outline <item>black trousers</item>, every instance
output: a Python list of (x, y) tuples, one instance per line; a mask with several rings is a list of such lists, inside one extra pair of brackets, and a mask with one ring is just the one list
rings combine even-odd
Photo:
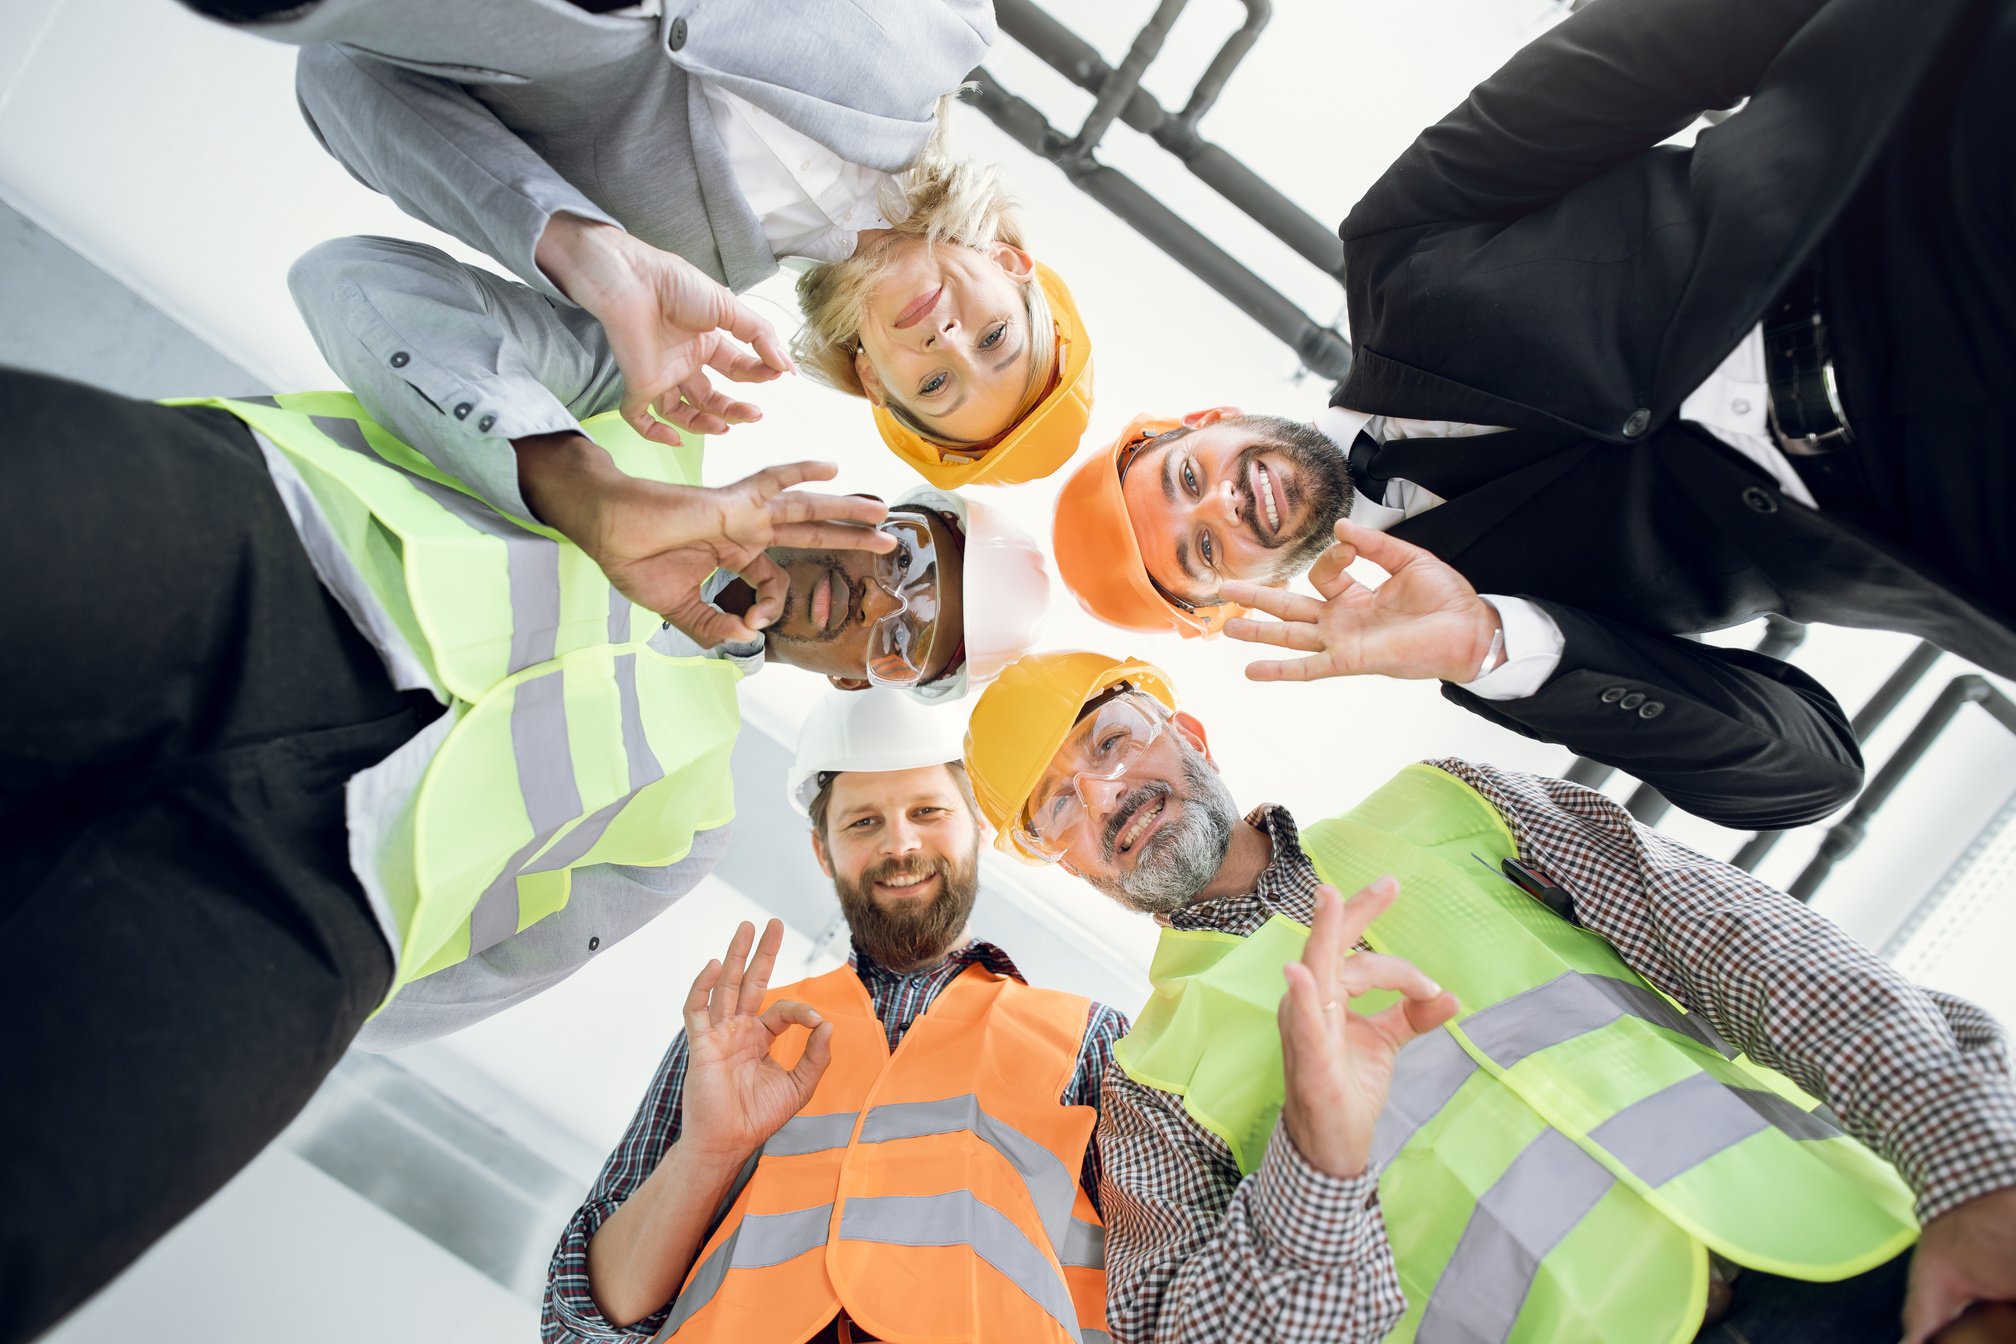
[(1979, 0), (1953, 36), (1822, 248), (1823, 304), (1836, 347), (1844, 402), (1858, 442), (1826, 457), (1793, 459), (1823, 510), (1840, 512), (1937, 566), (1955, 589), (2016, 621), (2016, 308), (2016, 97), (2016, 2)]
[(389, 987), (392, 960), (348, 863), (342, 785), (412, 736), (430, 714), (392, 687), (376, 654), (318, 583), (247, 429), (222, 411), (160, 408), (47, 377), (0, 370), (0, 958), (0, 1341), (31, 1339), (104, 1284), (244, 1166), (296, 1115)]

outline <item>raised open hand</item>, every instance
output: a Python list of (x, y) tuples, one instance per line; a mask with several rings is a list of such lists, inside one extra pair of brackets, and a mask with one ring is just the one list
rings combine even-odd
[[(759, 1012), (782, 939), (783, 925), (774, 919), (768, 922), (753, 958), (744, 963), (756, 934), (748, 922), (740, 924), (723, 959), (710, 961), (695, 980), (683, 1010), (690, 1058), (683, 1088), (680, 1144), (700, 1156), (739, 1165), (806, 1104), (830, 1060), (833, 1027), (805, 1004), (785, 999)], [(812, 1031), (803, 1055), (793, 1069), (785, 1070), (769, 1055), (774, 1040), (795, 1026)]]
[(1980, 1313), (1984, 1319), (1946, 1329), (1949, 1324), (1976, 1303), (2016, 1303), (2016, 1186), (1973, 1198), (1932, 1220), (1924, 1228), (1912, 1262), (1903, 1320), (1905, 1344), (1919, 1344), (1930, 1339), (2008, 1339), (2011, 1335), (1995, 1331), (1987, 1319), (1993, 1317), (2006, 1332), (2016, 1313), (2005, 1309)]
[(795, 368), (770, 325), (730, 291), (684, 259), (645, 243), (615, 227), (562, 214), (551, 220), (535, 251), (537, 262), (571, 299), (600, 320), (626, 385), (621, 408), (625, 420), (643, 436), (676, 445), (677, 433), (652, 415), (695, 433), (718, 434), (761, 417), (758, 407), (732, 398), (712, 386), (709, 369), (734, 382), (765, 382)]
[[(704, 647), (753, 638), (782, 611), (785, 578), (764, 550), (771, 546), (888, 551), (896, 543), (873, 527), (887, 516), (882, 502), (863, 496), (837, 496), (790, 489), (804, 482), (832, 479), (838, 469), (831, 463), (801, 462), (769, 467), (722, 487), (681, 486), (631, 477), (617, 469), (607, 452), (579, 433), (558, 433), (515, 440), (521, 488), (536, 515), (582, 548), (624, 595), (664, 617)], [(741, 618), (703, 601), (700, 588), (717, 567), (740, 574), (756, 592), (756, 600)]]
[[(1271, 622), (1239, 617), (1228, 622), (1224, 632), (1234, 639), (1300, 651), (1311, 657), (1258, 661), (1247, 665), (1247, 676), (1254, 680), (1311, 680), (1330, 676), (1375, 674), (1407, 679), (1437, 678), (1462, 683), (1474, 679), (1500, 627), (1498, 615), (1461, 574), (1429, 552), (1383, 533), (1340, 520), (1335, 529), (1337, 540), (1308, 571), (1319, 598), (1244, 582), (1224, 583), (1223, 598), (1280, 619)], [(1385, 569), (1391, 577), (1376, 589), (1360, 584), (1346, 569), (1360, 555)]]
[[(838, 469), (832, 463), (801, 462), (769, 467), (720, 488), (681, 487), (641, 481), (609, 502), (593, 544), (582, 543), (617, 588), (633, 600), (657, 612), (704, 647), (753, 638), (783, 611), (785, 574), (764, 552), (771, 546), (885, 552), (895, 541), (873, 528), (888, 512), (880, 501), (861, 496), (837, 496), (789, 489), (804, 482), (832, 479)], [(742, 617), (733, 616), (701, 599), (701, 586), (717, 566), (740, 575), (756, 593), (756, 600)]]
[[(1395, 1057), (1403, 1045), (1453, 1018), (1458, 1003), (1410, 962), (1384, 954), (1351, 951), (1366, 929), (1399, 895), (1398, 883), (1388, 876), (1370, 884), (1347, 903), (1328, 885), (1317, 888), (1315, 915), (1301, 961), (1283, 967), (1288, 989), (1278, 1009), (1284, 1060), (1284, 1124), (1297, 1149), (1308, 1163), (1335, 1177), (1356, 1176), (1366, 1169), (1375, 1127), (1390, 1090)], [(1402, 1000), (1368, 1017), (1351, 1011), (1349, 999), (1373, 989), (1398, 990)]]

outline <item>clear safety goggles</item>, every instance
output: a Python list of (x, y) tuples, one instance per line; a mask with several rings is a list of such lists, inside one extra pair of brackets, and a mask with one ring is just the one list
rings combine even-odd
[(1092, 821), (1085, 783), (1120, 780), (1164, 730), (1169, 720), (1157, 704), (1135, 694), (1112, 698), (1078, 721), (1059, 749), (1011, 831), (1011, 840), (1029, 857), (1049, 863), (1060, 859)]
[(894, 550), (874, 557), (873, 581), (897, 603), (897, 609), (879, 618), (870, 631), (866, 664), (869, 681), (877, 685), (904, 688), (920, 685), (943, 633), (939, 628), (940, 576), (938, 548), (928, 520), (914, 513), (892, 513), (876, 528), (896, 541)]

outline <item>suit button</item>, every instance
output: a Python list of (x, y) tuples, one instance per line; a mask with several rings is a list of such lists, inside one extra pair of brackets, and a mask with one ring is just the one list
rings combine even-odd
[(688, 34), (688, 24), (684, 18), (675, 18), (669, 27), (667, 43), (669, 50), (676, 51), (681, 50), (686, 42)]
[(410, 355), (406, 352), (400, 351), (394, 353), (389, 360), (391, 367), (398, 368), (404, 368), (410, 361)]
[(1648, 720), (1658, 717), (1663, 711), (1664, 707), (1663, 703), (1656, 700), (1647, 700), (1638, 710), (1639, 718)]
[(465, 402), (457, 405), (453, 411), (454, 416), (459, 420), (465, 420), (473, 409), (473, 404)]
[(1648, 429), (1652, 418), (1649, 409), (1641, 407), (1632, 412), (1622, 426), (1622, 433), (1629, 438), (1641, 437)]
[(1642, 693), (1633, 692), (1624, 696), (1619, 702), (1620, 708), (1627, 711), (1634, 710), (1644, 703), (1646, 697)]
[(598, 950), (600, 945), (600, 941), (599, 936), (591, 936), (588, 942), (588, 951), (592, 953)]
[(496, 418), (494, 414), (485, 414), (478, 422), (479, 431), (488, 432), (494, 424)]
[(1746, 506), (1759, 513), (1767, 515), (1776, 512), (1778, 508), (1777, 502), (1768, 491), (1759, 486), (1745, 487), (1741, 497)]
[(1625, 696), (1627, 690), (1620, 686), (1614, 686), (1604, 690), (1600, 697), (1603, 704), (1615, 704)]

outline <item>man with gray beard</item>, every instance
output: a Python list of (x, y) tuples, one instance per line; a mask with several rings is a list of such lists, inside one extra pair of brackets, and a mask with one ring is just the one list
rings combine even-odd
[[(846, 966), (772, 991), (769, 986), (784, 927), (740, 925), (725, 955), (702, 969), (685, 1004), (685, 1031), (675, 1037), (630, 1126), (555, 1248), (543, 1309), (545, 1342), (733, 1339), (784, 1343), (929, 1338), (1074, 1341), (1104, 1329), (1098, 1158), (1091, 1140), (1102, 1083), (1126, 1018), (1099, 1003), (1026, 985), (1007, 953), (966, 930), (977, 894), (980, 826), (957, 746), (963, 716), (881, 688), (826, 697), (807, 720), (787, 787), (853, 936)], [(916, 1291), (925, 1271), (942, 1290)], [(778, 1236), (805, 1238), (780, 1252)]]
[(1349, 811), (1303, 829), (1277, 805), (1239, 815), (1195, 719), (1154, 665), (1084, 652), (1030, 654), (1006, 670), (975, 705), (966, 741), (967, 775), (1000, 847), (1031, 862), (1053, 862), (1162, 924), (1150, 998), (1108, 1072), (1099, 1128), (1112, 1338), (1124, 1342), (1687, 1339), (1864, 1340), (1930, 1339), (1964, 1312), (1978, 1330), (2016, 1298), (2016, 1093), (2003, 1029), (1977, 1006), (1909, 983), (1815, 912), (1740, 871), (1640, 827), (1610, 799), (1572, 784), (1449, 759), (1409, 767)]

